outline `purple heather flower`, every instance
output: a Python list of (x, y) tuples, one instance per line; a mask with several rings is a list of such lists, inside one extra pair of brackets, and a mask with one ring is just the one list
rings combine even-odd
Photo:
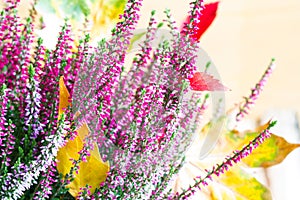
[(52, 193), (53, 184), (57, 182), (56, 172), (56, 162), (53, 160), (51, 164), (49, 165), (47, 170), (41, 172), (42, 177), (43, 177), (40, 183), (41, 188), (35, 194), (34, 199), (38, 200), (41, 199), (45, 199), (49, 198)]

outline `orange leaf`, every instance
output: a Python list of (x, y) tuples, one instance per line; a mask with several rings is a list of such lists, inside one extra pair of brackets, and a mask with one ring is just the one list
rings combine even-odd
[(60, 119), (61, 115), (62, 114), (64, 113), (64, 109), (65, 109), (72, 104), (69, 101), (70, 95), (64, 82), (63, 77), (62, 75), (59, 80), (59, 114), (58, 119)]

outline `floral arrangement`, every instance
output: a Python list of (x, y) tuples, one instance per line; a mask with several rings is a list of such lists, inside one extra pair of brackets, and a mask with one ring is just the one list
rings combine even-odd
[[(124, 12), (112, 33), (111, 39), (99, 41), (97, 48), (89, 44), (89, 34), (85, 33), (76, 46), (73, 42), (70, 25), (66, 22), (62, 28), (54, 51), (44, 48), (42, 39), (35, 37), (34, 14), (23, 21), (17, 15), (18, 1), (7, 0), (0, 16), (0, 87), (0, 152), (1, 167), (0, 174), (0, 195), (3, 199), (187, 199), (199, 189), (208, 184), (208, 180), (225, 173), (233, 165), (242, 161), (253, 167), (262, 166), (266, 167), (281, 162), (288, 153), (299, 145), (289, 146), (286, 151), (271, 158), (264, 159), (259, 163), (244, 159), (257, 149), (261, 148), (261, 155), (268, 151), (263, 145), (270, 146), (267, 141), (280, 141), (287, 146), (286, 140), (270, 133), (270, 128), (276, 123), (271, 121), (258, 129), (255, 133), (246, 133), (243, 138), (230, 132), (219, 138), (234, 139), (233, 145), (236, 149), (219, 164), (205, 171), (205, 175), (196, 177), (189, 187), (177, 191), (171, 186), (185, 161), (185, 153), (193, 140), (193, 135), (199, 128), (199, 123), (207, 106), (207, 96), (204, 91), (227, 89), (211, 75), (196, 70), (196, 60), (200, 37), (203, 31), (198, 25), (206, 21), (206, 29), (212, 20), (202, 20), (201, 15), (205, 12), (203, 2), (199, 0), (192, 1), (189, 16), (181, 31), (176, 26), (169, 11), (165, 11), (166, 19), (163, 23), (158, 23), (155, 18), (155, 12), (152, 12), (145, 38), (132, 62), (130, 69), (125, 69), (124, 62), (132, 41), (133, 31), (139, 19), (139, 12), (143, 0), (128, 0)], [(262, 78), (239, 109), (237, 121), (241, 120), (248, 112), (250, 107), (258, 97), (274, 66), (273, 59)], [(169, 27), (172, 39), (162, 41), (155, 49), (152, 43), (157, 32), (164, 24)], [(279, 145), (271, 148), (281, 148)]]

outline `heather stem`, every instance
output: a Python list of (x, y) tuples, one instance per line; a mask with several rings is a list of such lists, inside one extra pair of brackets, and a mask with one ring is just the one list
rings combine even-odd
[(265, 84), (273, 71), (273, 70), (275, 66), (274, 61), (275, 63), (275, 59), (272, 59), (270, 64), (269, 66), (258, 83), (256, 85), (251, 91), (251, 93), (249, 97), (244, 97), (245, 99), (245, 101), (239, 109), (239, 111), (237, 115), (236, 116), (236, 121), (240, 121), (241, 120), (249, 113), (250, 109), (250, 107), (254, 105), (256, 101), (263, 89), (265, 85)]

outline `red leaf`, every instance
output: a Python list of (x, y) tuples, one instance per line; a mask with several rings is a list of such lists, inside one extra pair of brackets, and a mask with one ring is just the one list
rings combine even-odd
[[(198, 28), (198, 30), (193, 30), (194, 33), (193, 34), (192, 33), (190, 37), (195, 40), (199, 40), (202, 35), (208, 28), (212, 23), (214, 20), (216, 16), (217, 11), (219, 2), (213, 2), (215, 3), (210, 3), (205, 5), (204, 8), (201, 13), (203, 13), (202, 14), (199, 20), (201, 21), (197, 23), (195, 23), (194, 21), (193, 26)], [(189, 15), (185, 21), (185, 23), (188, 23), (190, 21), (190, 17)]]
[(196, 72), (193, 77), (189, 79), (190, 83), (191, 89), (197, 91), (222, 91), (227, 90), (227, 88), (219, 82), (220, 81), (216, 79), (212, 76), (206, 73)]

